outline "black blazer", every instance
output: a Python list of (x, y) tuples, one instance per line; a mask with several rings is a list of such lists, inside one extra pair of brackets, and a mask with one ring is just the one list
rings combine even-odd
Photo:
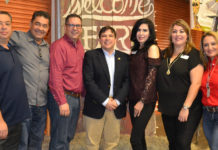
[[(99, 49), (91, 50), (85, 53), (84, 61), (83, 66), (83, 75), (86, 92), (83, 114), (90, 117), (98, 119), (102, 118), (106, 108), (101, 104), (109, 97), (110, 84), (111, 86), (109, 72), (105, 56), (102, 49), (101, 48)], [(115, 66), (114, 81), (113, 98), (118, 100), (122, 103), (113, 111), (115, 112), (115, 116), (119, 119), (126, 116), (126, 98), (128, 94), (129, 86), (129, 70), (128, 72), (129, 64), (128, 66), (129, 60), (129, 56), (123, 52), (115, 51)]]

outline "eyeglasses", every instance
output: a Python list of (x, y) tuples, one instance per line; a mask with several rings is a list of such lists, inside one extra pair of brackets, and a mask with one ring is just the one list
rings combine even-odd
[(11, 22), (7, 21), (8, 22), (1, 22), (0, 20), (0, 26), (3, 26), (3, 24), (6, 26), (11, 26)]
[(67, 26), (74, 28), (72, 27), (80, 28), (83, 26), (80, 24), (67, 24), (65, 25), (69, 25)]
[(193, 6), (198, 6), (198, 3), (193, 2), (192, 5)]

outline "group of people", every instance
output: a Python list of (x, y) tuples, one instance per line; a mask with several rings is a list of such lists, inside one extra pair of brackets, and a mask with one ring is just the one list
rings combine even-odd
[(0, 11), (0, 67), (0, 139), (0, 150), (14, 150), (41, 149), (46, 122), (47, 112), (47, 96), (49, 73), (49, 45), (44, 39), (48, 32), (50, 21), (50, 17), (47, 12), (41, 11), (34, 12), (30, 24), (30, 28), (28, 32), (16, 31), (12, 32), (12, 17), (8, 12)]
[(85, 97), (83, 112), (83, 121), (86, 134), (86, 150), (98, 150), (103, 137), (103, 150), (109, 150), (116, 149), (120, 138), (120, 123), (122, 118), (126, 116), (127, 104), (128, 102), (132, 126), (132, 130), (130, 140), (133, 150), (146, 150), (145, 129), (158, 101), (158, 106), (161, 113), (164, 127), (169, 143), (169, 150), (189, 150), (192, 138), (203, 114), (203, 128), (211, 150), (216, 150), (218, 146), (218, 96), (217, 92), (218, 84), (216, 77), (218, 73), (218, 35), (214, 32), (208, 32), (203, 35), (201, 41), (201, 51), (197, 50), (193, 43), (190, 29), (187, 23), (181, 19), (175, 21), (171, 26), (169, 32), (169, 45), (165, 50), (161, 51), (157, 44), (154, 23), (146, 18), (137, 20), (133, 27), (130, 39), (133, 43), (130, 56), (115, 49), (116, 41), (116, 32), (112, 26), (105, 26), (101, 28), (98, 35), (101, 48), (96, 49), (85, 52), (80, 39), (82, 32), (82, 18), (76, 14), (69, 14), (65, 20), (65, 35), (50, 45), (44, 39), (49, 30), (50, 22), (50, 15), (45, 11), (34, 11), (28, 32), (12, 31), (12, 17), (8, 12), (0, 11), (0, 136), (0, 150), (41, 150), (48, 108), (51, 120), (51, 136), (49, 150), (69, 150), (69, 143), (74, 137), (80, 110), (80, 98)]

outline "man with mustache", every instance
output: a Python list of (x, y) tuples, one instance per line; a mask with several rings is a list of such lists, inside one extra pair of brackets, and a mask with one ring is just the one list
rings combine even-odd
[(46, 119), (47, 113), (46, 114), (47, 104), (47, 92), (48, 88), (49, 68), (49, 45), (44, 39), (48, 32), (49, 28), (50, 21), (50, 17), (48, 13), (43, 11), (36, 11), (32, 16), (30, 24), (30, 28), (28, 32), (14, 31), (11, 38), (11, 43), (16, 46), (17, 51), (21, 62), (23, 66), (23, 72), (24, 78), (27, 94), (29, 105), (31, 113), (31, 118), (25, 120), (22, 124), (22, 136), (21, 141), (19, 146), (19, 150), (41, 150), (42, 143), (44, 135), (44, 131), (46, 123)]
[(81, 35), (82, 31), (82, 21), (81, 17), (75, 14), (71, 14), (66, 17), (65, 22), (65, 35), (61, 38), (53, 43), (50, 48), (50, 63), (49, 86), (50, 90), (52, 94), (49, 100), (49, 107), (51, 122), (51, 139), (50, 143), (49, 150), (69, 150), (69, 142), (73, 139), (75, 132), (80, 110), (80, 97), (84, 90), (83, 85), (82, 69), (84, 53), (84, 49), (80, 40), (79, 39)]
[(29, 117), (29, 110), (26, 93), (22, 70), (22, 66), (17, 56), (15, 49), (9, 42), (10, 37), (12, 33), (12, 17), (8, 12), (4, 11), (0, 11), (0, 150), (17, 150), (20, 141), (21, 133), (21, 122)]

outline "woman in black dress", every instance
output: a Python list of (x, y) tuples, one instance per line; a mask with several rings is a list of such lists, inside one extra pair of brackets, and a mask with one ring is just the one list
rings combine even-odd
[(164, 59), (161, 64), (158, 71), (157, 84), (159, 95), (159, 110), (162, 114), (162, 118), (164, 126), (165, 131), (169, 142), (169, 150), (190, 150), (190, 147), (193, 135), (198, 125), (201, 118), (202, 113), (201, 102), (201, 97), (199, 93), (199, 89), (201, 84), (201, 80), (203, 72), (203, 67), (201, 63), (200, 58), (199, 51), (195, 49), (193, 44), (189, 26), (183, 19), (176, 20), (171, 26), (170, 29), (169, 41), (170, 40), (168, 48), (163, 52)]
[(155, 32), (154, 25), (151, 20), (145, 18), (137, 21), (132, 29), (131, 40), (134, 44), (132, 48), (130, 59), (130, 78), (131, 82), (130, 86), (129, 105), (131, 120), (133, 126), (130, 140), (133, 150), (146, 150), (145, 133), (145, 129), (148, 122), (154, 110), (157, 97), (156, 86), (156, 78), (157, 68), (160, 64), (160, 51), (157, 45)]

